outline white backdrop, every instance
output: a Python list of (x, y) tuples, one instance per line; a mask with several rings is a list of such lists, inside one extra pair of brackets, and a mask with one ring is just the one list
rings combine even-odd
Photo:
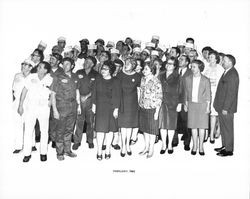
[[(99, 0), (59, 0), (0, 0), (0, 60), (2, 72), (1, 77), (1, 129), (0, 140), (1, 146), (0, 185), (0, 199), (26, 198), (81, 198), (85, 197), (92, 198), (108, 197), (113, 198), (150, 198), (154, 197), (183, 198), (249, 198), (249, 131), (247, 127), (249, 120), (247, 113), (249, 109), (249, 62), (250, 47), (249, 34), (250, 5), (248, 0), (187, 1), (181, 0), (173, 1), (167, 0), (163, 1), (157, 0), (144, 1), (134, 0), (108, 0), (103, 1)], [(160, 43), (176, 45), (178, 41), (183, 41), (188, 37), (193, 37), (199, 49), (208, 45), (221, 52), (233, 54), (237, 60), (236, 67), (240, 75), (240, 84), (238, 112), (235, 116), (235, 156), (228, 158), (221, 158), (216, 156), (213, 150), (215, 146), (220, 146), (219, 140), (214, 147), (207, 143), (205, 148), (206, 154), (205, 158), (193, 157), (185, 151), (180, 143), (173, 156), (159, 156), (160, 144), (156, 145), (155, 156), (148, 161), (136, 154), (142, 145), (142, 136), (134, 150), (135, 152), (131, 158), (122, 159), (118, 152), (114, 152), (110, 161), (97, 162), (95, 158), (95, 151), (91, 151), (83, 146), (79, 152), (76, 160), (66, 160), (61, 163), (56, 160), (55, 152), (50, 149), (47, 163), (39, 162), (39, 153), (34, 154), (29, 164), (22, 164), (22, 154), (16, 156), (12, 155), (13, 137), (11, 130), (11, 97), (11, 88), (14, 74), (20, 70), (20, 63), (28, 56), (41, 40), (45, 41), (48, 45), (45, 53), (49, 53), (52, 46), (56, 44), (56, 39), (60, 36), (65, 36), (69, 45), (79, 44), (78, 41), (84, 38), (88, 38), (92, 44), (98, 38), (116, 41), (128, 37), (148, 42), (153, 34), (160, 35)], [(135, 169), (135, 174), (129, 173), (121, 174), (113, 173), (113, 169)]]

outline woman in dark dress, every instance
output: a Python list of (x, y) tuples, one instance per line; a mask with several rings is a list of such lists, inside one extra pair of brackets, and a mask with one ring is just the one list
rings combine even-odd
[(138, 102), (137, 87), (141, 86), (140, 85), (141, 76), (133, 70), (135, 69), (137, 64), (135, 59), (131, 58), (127, 58), (125, 61), (125, 64), (122, 71), (117, 75), (117, 78), (120, 79), (121, 85), (121, 107), (119, 110), (118, 121), (118, 125), (121, 130), (122, 145), (121, 156), (124, 157), (127, 151), (128, 156), (132, 154), (130, 147), (130, 141), (133, 130), (134, 131), (138, 132), (138, 108), (139, 110)]
[[(174, 57), (170, 57), (172, 58), (169, 58), (165, 67), (166, 67), (166, 72), (160, 74), (159, 78), (161, 82), (162, 86), (163, 94), (163, 98), (161, 108), (159, 114), (159, 122), (160, 132), (162, 140), (162, 147), (160, 153), (160, 154), (164, 154), (166, 150), (168, 147), (168, 153), (172, 155), (173, 151), (172, 142), (176, 127), (177, 127), (177, 113), (176, 109), (178, 104), (178, 94), (179, 76), (177, 72), (175, 69), (177, 65), (177, 61)], [(168, 135), (168, 143), (170, 143), (167, 148), (167, 143), (166, 144), (167, 137)]]
[(92, 110), (95, 114), (95, 130), (97, 134), (96, 136), (97, 140), (97, 159), (100, 160), (102, 159), (102, 147), (105, 136), (106, 138), (106, 144), (105, 159), (109, 159), (111, 157), (110, 150), (111, 144), (113, 137), (113, 133), (118, 131), (117, 121), (118, 113), (118, 109), (120, 106), (120, 81), (116, 78), (111, 76), (115, 70), (115, 66), (112, 61), (105, 61), (100, 71), (101, 73), (101, 77), (97, 78), (94, 85), (93, 89), (92, 98)]

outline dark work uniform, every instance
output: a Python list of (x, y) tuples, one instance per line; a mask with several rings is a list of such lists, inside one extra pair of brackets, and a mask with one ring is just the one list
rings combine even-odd
[[(56, 132), (55, 133), (56, 127), (57, 120), (54, 118), (53, 114), (53, 111), (52, 106), (50, 110), (49, 126), (49, 139), (54, 142), (55, 142)], [(63, 69), (60, 67), (58, 67), (57, 70), (53, 71), (51, 68), (50, 74), (53, 79), (56, 77), (57, 77), (57, 75), (64, 73)]]
[(58, 75), (54, 78), (52, 86), (52, 92), (53, 90), (56, 94), (56, 106), (60, 116), (58, 121), (56, 125), (55, 136), (57, 155), (63, 155), (64, 153), (71, 152), (71, 140), (73, 132), (76, 119), (77, 112), (76, 89), (78, 89), (78, 80), (77, 76), (73, 73), (72, 72), (71, 77), (68, 76), (64, 73)]
[(95, 131), (98, 132), (102, 132), (106, 133), (111, 132), (117, 132), (118, 130), (117, 120), (113, 116), (113, 112), (115, 108), (119, 108), (120, 106), (120, 99), (121, 95), (120, 80), (115, 77), (112, 78), (107, 80), (102, 77), (103, 76), (98, 76), (94, 84), (92, 94), (92, 103), (97, 105), (96, 106), (95, 127)]
[[(178, 134), (183, 134), (184, 138), (184, 145), (189, 146), (191, 141), (191, 129), (188, 129), (187, 126), (187, 112), (184, 111), (184, 80), (187, 76), (192, 75), (192, 71), (189, 69), (187, 69), (184, 74), (180, 75), (179, 88), (179, 103), (182, 103), (181, 110), (178, 114), (177, 121), (177, 128), (175, 133), (174, 136), (172, 144), (175, 145), (179, 144), (178, 143)], [(178, 73), (178, 67), (176, 70), (177, 70)]]
[[(74, 142), (75, 144), (79, 144), (81, 143), (84, 125), (85, 120), (87, 125), (86, 131), (87, 143), (91, 144), (92, 142), (93, 144), (93, 127), (94, 123), (93, 122), (92, 103), (91, 98), (93, 97), (89, 96), (83, 103), (81, 100), (81, 114), (77, 116), (76, 126), (76, 130), (74, 136)], [(85, 71), (86, 70), (82, 69), (76, 72), (77, 77), (78, 75), (79, 83), (79, 90), (81, 97), (82, 97), (86, 96), (92, 92), (94, 82), (97, 76), (99, 76), (99, 73), (92, 69), (91, 70), (87, 75)]]

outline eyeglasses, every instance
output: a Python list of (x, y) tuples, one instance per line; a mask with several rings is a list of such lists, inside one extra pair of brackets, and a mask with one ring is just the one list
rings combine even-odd
[(30, 55), (34, 57), (35, 56), (39, 57), (40, 56), (36, 54), (32, 54)]

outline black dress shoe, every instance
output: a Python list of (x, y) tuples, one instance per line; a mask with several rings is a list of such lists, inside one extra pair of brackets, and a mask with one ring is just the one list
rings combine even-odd
[(219, 152), (225, 149), (225, 147), (223, 145), (222, 147), (213, 149), (217, 152)]
[(167, 149), (163, 150), (163, 148), (160, 152), (160, 154), (165, 154), (166, 150)]
[(92, 143), (88, 143), (88, 145), (89, 149), (93, 149), (94, 148), (94, 144)]
[(120, 153), (121, 157), (125, 157), (125, 153), (121, 153), (123, 152)]
[(206, 155), (205, 154), (205, 152), (200, 152), (199, 150), (199, 154), (202, 156)]
[(222, 150), (218, 153), (217, 154), (217, 155), (223, 157), (228, 156), (232, 156), (233, 154), (233, 152), (231, 151)]
[(110, 159), (111, 158), (111, 154), (105, 154), (105, 159)]
[(132, 155), (132, 151), (127, 151), (127, 153), (130, 157)]
[(97, 154), (97, 158), (98, 160), (102, 160), (102, 154), (100, 155)]
[(172, 154), (174, 150), (173, 149), (169, 149), (168, 152), (168, 154)]
[(113, 145), (112, 143), (112, 147), (116, 150), (120, 150), (120, 146), (117, 144)]
[(23, 161), (24, 162), (29, 162), (30, 158), (31, 160), (31, 155), (27, 156), (24, 156)]
[(189, 151), (190, 149), (189, 145), (184, 145), (184, 149), (185, 151)]
[(13, 152), (13, 154), (16, 154), (21, 152), (21, 150), (19, 149), (15, 149)]
[(210, 143), (213, 144), (215, 143), (215, 140), (210, 140)]
[(106, 145), (102, 145), (102, 150), (106, 150)]
[(32, 148), (32, 151), (37, 151), (36, 147), (34, 145)]
[(191, 154), (192, 155), (196, 155), (196, 151), (193, 151), (192, 149)]
[(40, 156), (40, 160), (43, 161), (47, 161), (47, 155), (42, 155), (42, 153)]
[(56, 148), (56, 142), (54, 141), (52, 141), (52, 145), (51, 146), (52, 148)]

